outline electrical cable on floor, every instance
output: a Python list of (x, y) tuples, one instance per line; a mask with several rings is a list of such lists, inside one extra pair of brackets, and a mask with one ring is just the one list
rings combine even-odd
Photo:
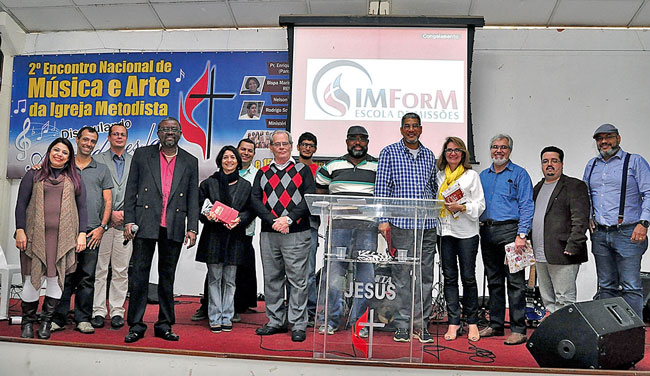
[(477, 346), (473, 343), (468, 340), (469, 350), (471, 351), (466, 351), (438, 344), (430, 345), (423, 345), (423, 352), (434, 357), (440, 361), (439, 355), (443, 350), (448, 350), (462, 354), (466, 354), (469, 355), (468, 359), (473, 362), (483, 364), (492, 363), (496, 360), (496, 355), (492, 352), (488, 350), (481, 348)]

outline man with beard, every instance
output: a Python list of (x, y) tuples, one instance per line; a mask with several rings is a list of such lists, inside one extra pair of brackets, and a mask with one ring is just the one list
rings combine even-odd
[(576, 279), (581, 263), (587, 261), (586, 233), (588, 225), (590, 203), (586, 184), (580, 180), (563, 174), (563, 163), (564, 153), (559, 147), (549, 146), (540, 151), (543, 179), (534, 187), (533, 196), (535, 205), (532, 227), (532, 242), (536, 264), (536, 274), (543, 303), (550, 313), (576, 301), (577, 294)]
[[(127, 321), (130, 328), (125, 338), (125, 343), (132, 343), (141, 339), (145, 334), (147, 327), (143, 320), (146, 309), (149, 277), (154, 251), (158, 248), (158, 268), (159, 282), (158, 286), (159, 306), (158, 320), (154, 325), (154, 335), (168, 341), (179, 341), (179, 336), (171, 330), (175, 321), (173, 288), (177, 264), (183, 243), (189, 248), (195, 245), (198, 228), (199, 205), (198, 182), (198, 159), (178, 146), (181, 130), (179, 121), (171, 116), (159, 121), (157, 134), (161, 143), (135, 149), (127, 182), (124, 206), (125, 239), (133, 241), (133, 270), (129, 277), (132, 281), (132, 288), (128, 306)], [(138, 225), (138, 230), (134, 231), (134, 225)]]
[(532, 181), (526, 170), (509, 160), (513, 145), (513, 140), (509, 135), (499, 134), (492, 138), (490, 145), (492, 165), (480, 173), (480, 177), (486, 202), (486, 208), (480, 218), (480, 238), (483, 260), (488, 281), (490, 321), (489, 326), (480, 331), (480, 337), (504, 336), (506, 280), (508, 297), (511, 335), (505, 341), (505, 345), (514, 345), (526, 342), (525, 305), (525, 276), (523, 270), (515, 273), (510, 273), (508, 267), (504, 262), (506, 245), (514, 241), (516, 250), (520, 253), (526, 246), (526, 240), (530, 231), (534, 212), (534, 203), (532, 197)]
[(76, 269), (73, 273), (66, 275), (63, 293), (52, 317), (51, 332), (63, 330), (66, 323), (66, 317), (70, 308), (71, 296), (75, 293), (74, 314), (76, 325), (75, 329), (85, 334), (91, 334), (95, 331), (90, 322), (92, 317), (96, 263), (98, 259), (98, 252), (103, 235), (108, 228), (112, 204), (112, 198), (111, 191), (113, 184), (110, 173), (106, 165), (99, 163), (91, 157), (98, 139), (98, 133), (94, 128), (86, 126), (80, 129), (76, 136), (77, 146), (77, 152), (75, 159), (77, 171), (85, 184), (88, 219), (86, 232), (87, 236), (87, 249), (77, 254), (77, 262)]
[[(402, 116), (400, 131), (402, 138), (399, 142), (386, 146), (380, 153), (374, 195), (378, 197), (408, 198), (415, 199), (435, 199), (437, 191), (435, 157), (432, 151), (420, 143), (419, 138), (422, 132), (421, 118), (415, 113), (408, 113)], [(381, 218), (378, 229), (386, 239), (391, 238), (391, 248), (408, 250), (407, 257), (414, 257), (413, 251), (416, 238), (421, 245), (416, 248), (421, 250), (421, 268), (417, 270), (415, 291), (416, 295), (415, 316), (413, 317), (414, 335), (423, 343), (434, 342), (428, 330), (429, 319), (432, 309), (433, 263), (435, 252), (436, 238), (435, 219), (420, 220), (416, 223), (414, 219), (402, 218)], [(394, 323), (396, 330), (393, 340), (397, 342), (410, 342), (409, 324), (411, 313), (411, 268), (403, 264), (392, 264), (391, 269), (392, 277), (396, 290), (398, 310), (395, 314)], [(415, 228), (417, 235), (413, 236)]]
[[(316, 176), (317, 193), (337, 195), (372, 196), (374, 192), (374, 188), (378, 163), (377, 159), (367, 154), (369, 141), (367, 129), (359, 125), (354, 125), (349, 128), (347, 132), (346, 144), (348, 153), (329, 162), (320, 169)], [(377, 223), (364, 219), (340, 219), (333, 221), (331, 239), (332, 243), (330, 249), (338, 247), (346, 247), (350, 256), (355, 252), (364, 250), (377, 251)], [(329, 286), (329, 314), (327, 323), (322, 322), (323, 318), (319, 316), (319, 334), (332, 334), (340, 327), (343, 307), (341, 289), (345, 274), (348, 268), (348, 262), (330, 261)], [(361, 262), (356, 264), (356, 282), (361, 282), (365, 286), (374, 284), (374, 264)], [(355, 298), (349, 323), (357, 321), (367, 308), (367, 300), (363, 295)], [(363, 327), (358, 335), (364, 338), (368, 336), (368, 327)], [(328, 273), (324, 268), (321, 275), (322, 279)]]
[[(316, 261), (316, 255), (318, 247), (318, 229), (320, 226), (320, 216), (310, 215), (311, 242), (309, 252), (308, 264), (309, 268), (308, 287), (307, 286), (308, 300), (307, 308), (308, 314), (308, 324), (312, 326), (316, 309), (317, 298), (316, 287), (315, 269)], [(309, 167), (314, 178), (319, 168), (318, 164), (314, 162), (312, 158), (317, 149), (317, 139), (315, 135), (310, 132), (305, 132), (299, 136), (297, 148), (299, 155), (299, 162)]]
[(641, 155), (624, 152), (620, 147), (621, 137), (617, 128), (611, 124), (603, 124), (594, 133), (593, 137), (599, 152), (598, 156), (591, 159), (586, 166), (583, 179), (588, 184), (592, 205), (592, 209), (590, 225), (593, 255), (595, 259), (598, 279), (599, 298), (608, 298), (622, 296), (637, 314), (642, 318), (643, 304), (643, 291), (640, 273), (642, 256), (648, 247), (647, 233), (650, 222), (650, 168), (647, 161)]

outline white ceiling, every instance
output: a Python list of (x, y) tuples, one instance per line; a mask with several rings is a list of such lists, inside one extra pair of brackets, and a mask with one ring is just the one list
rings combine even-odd
[[(321, 15), (366, 15), (370, 0), (0, 0), (0, 10), (7, 12), (26, 32), (85, 30), (213, 28), (277, 27), (279, 15), (296, 14)], [(544, 26), (597, 26), (620, 27), (650, 27), (650, 0), (381, 0), (390, 2), (390, 15), (483, 16), (487, 25)]]

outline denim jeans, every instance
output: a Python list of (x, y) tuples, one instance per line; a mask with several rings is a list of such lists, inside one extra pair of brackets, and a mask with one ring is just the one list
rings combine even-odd
[(641, 259), (648, 246), (648, 240), (638, 243), (634, 243), (630, 240), (635, 224), (605, 229), (599, 227), (591, 234), (592, 250), (595, 259), (599, 286), (599, 297), (603, 299), (620, 296), (634, 309), (638, 316), (642, 318), (643, 302), (643, 291), (640, 273), (641, 267)]
[[(331, 237), (332, 245), (332, 250), (338, 247), (346, 247), (348, 258), (356, 251), (363, 250), (377, 251), (377, 242), (378, 232), (376, 223), (368, 221), (348, 220), (350, 221), (336, 221), (333, 225)], [(336, 328), (340, 326), (343, 312), (343, 302), (342, 291), (344, 287), (346, 273), (350, 263), (346, 261), (330, 260), (324, 267), (321, 273), (321, 296), (323, 296), (327, 280), (329, 277), (328, 290), (328, 324)], [(365, 284), (374, 284), (374, 264), (362, 262), (353, 262), (354, 281)], [(354, 300), (349, 322), (354, 322), (364, 313), (368, 305), (367, 299), (363, 296)], [(319, 324), (324, 321), (322, 312), (318, 318)], [(326, 303), (321, 297), (321, 305)]]
[(428, 328), (429, 318), (432, 312), (433, 265), (436, 247), (436, 229), (418, 229), (415, 235), (413, 229), (402, 229), (390, 224), (392, 245), (395, 249), (407, 249), (407, 257), (413, 257), (415, 238), (421, 252), (420, 269), (416, 268), (415, 285), (412, 292), (412, 267), (410, 263), (391, 264), (391, 271), (397, 296), (395, 300), (399, 307), (395, 315), (394, 326), (398, 329), (409, 329), (411, 316), (412, 300), (415, 299), (413, 323), (414, 330), (419, 330), (423, 328)]
[(508, 266), (504, 264), (505, 254), (505, 245), (514, 242), (517, 235), (518, 223), (504, 225), (480, 226), (482, 256), (488, 281), (490, 321), (489, 326), (495, 329), (503, 329), (505, 324), (506, 292), (506, 281), (509, 307), (510, 328), (512, 332), (526, 334), (525, 313), (525, 274), (524, 270), (514, 273), (509, 272)]
[(541, 298), (547, 310), (552, 313), (565, 306), (576, 302), (577, 298), (577, 293), (576, 280), (581, 264), (555, 265), (544, 262), (536, 262), (536, 270)]
[(99, 247), (95, 248), (88, 248), (83, 251), (76, 254), (77, 260), (77, 266), (75, 272), (66, 275), (65, 279), (63, 292), (58, 305), (53, 316), (53, 321), (62, 327), (66, 324), (66, 317), (70, 308), (72, 294), (75, 294), (74, 318), (76, 323), (91, 321), (94, 292), (95, 273), (98, 256)]
[(478, 321), (478, 290), (475, 272), (475, 268), (479, 241), (479, 235), (470, 238), (462, 239), (451, 236), (443, 236), (441, 239), (441, 257), (444, 280), (444, 294), (447, 305), (448, 322), (452, 325), (460, 325), (460, 313), (458, 279), (459, 269), (463, 288), (463, 310), (467, 318), (468, 324), (476, 324)]
[(208, 312), (209, 322), (211, 326), (222, 325), (232, 325), (232, 320), (234, 313), (234, 301), (236, 273), (237, 265), (227, 265), (220, 263), (218, 264), (207, 264), (208, 270), (208, 289), (209, 293), (208, 306)]

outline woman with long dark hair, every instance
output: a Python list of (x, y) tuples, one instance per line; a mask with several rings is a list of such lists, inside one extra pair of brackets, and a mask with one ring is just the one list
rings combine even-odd
[(226, 145), (219, 151), (216, 161), (219, 170), (199, 184), (199, 204), (201, 208), (206, 199), (213, 203), (218, 202), (239, 212), (238, 217), (227, 223), (218, 220), (216, 216), (211, 213), (201, 214), (200, 219), (204, 225), (198, 245), (196, 261), (207, 263), (208, 271), (208, 314), (211, 332), (232, 331), (232, 319), (234, 315), (234, 304), (235, 282), (237, 266), (243, 264), (246, 247), (246, 226), (255, 218), (249, 208), (251, 186), (249, 182), (239, 176), (239, 171), (242, 167), (242, 160), (234, 146)]
[(471, 169), (465, 144), (459, 137), (448, 137), (444, 143), (441, 155), (437, 162), (438, 199), (446, 201), (441, 211), (438, 232), (441, 237), (441, 257), (444, 281), (444, 294), (447, 305), (449, 327), (444, 339), (449, 341), (457, 338), (462, 332), (460, 313), (458, 280), (459, 270), (463, 287), (463, 310), (467, 318), (468, 328), (468, 340), (477, 342), (480, 338), (478, 326), (478, 292), (475, 271), (475, 267), (479, 241), (479, 217), (485, 209), (484, 194), (478, 173)]
[(41, 315), (41, 324), (37, 334), (39, 339), (49, 339), (52, 315), (61, 297), (64, 284), (65, 275), (74, 271), (76, 266), (76, 252), (82, 252), (86, 247), (86, 230), (87, 216), (85, 187), (76, 169), (73, 146), (67, 138), (57, 138), (49, 146), (39, 170), (29, 169), (20, 182), (15, 213), (16, 225), (15, 239), (17, 248), (21, 251), (21, 270), (24, 280), (21, 306), (23, 315), (21, 338), (33, 338), (41, 285), (46, 281), (46, 292)]

